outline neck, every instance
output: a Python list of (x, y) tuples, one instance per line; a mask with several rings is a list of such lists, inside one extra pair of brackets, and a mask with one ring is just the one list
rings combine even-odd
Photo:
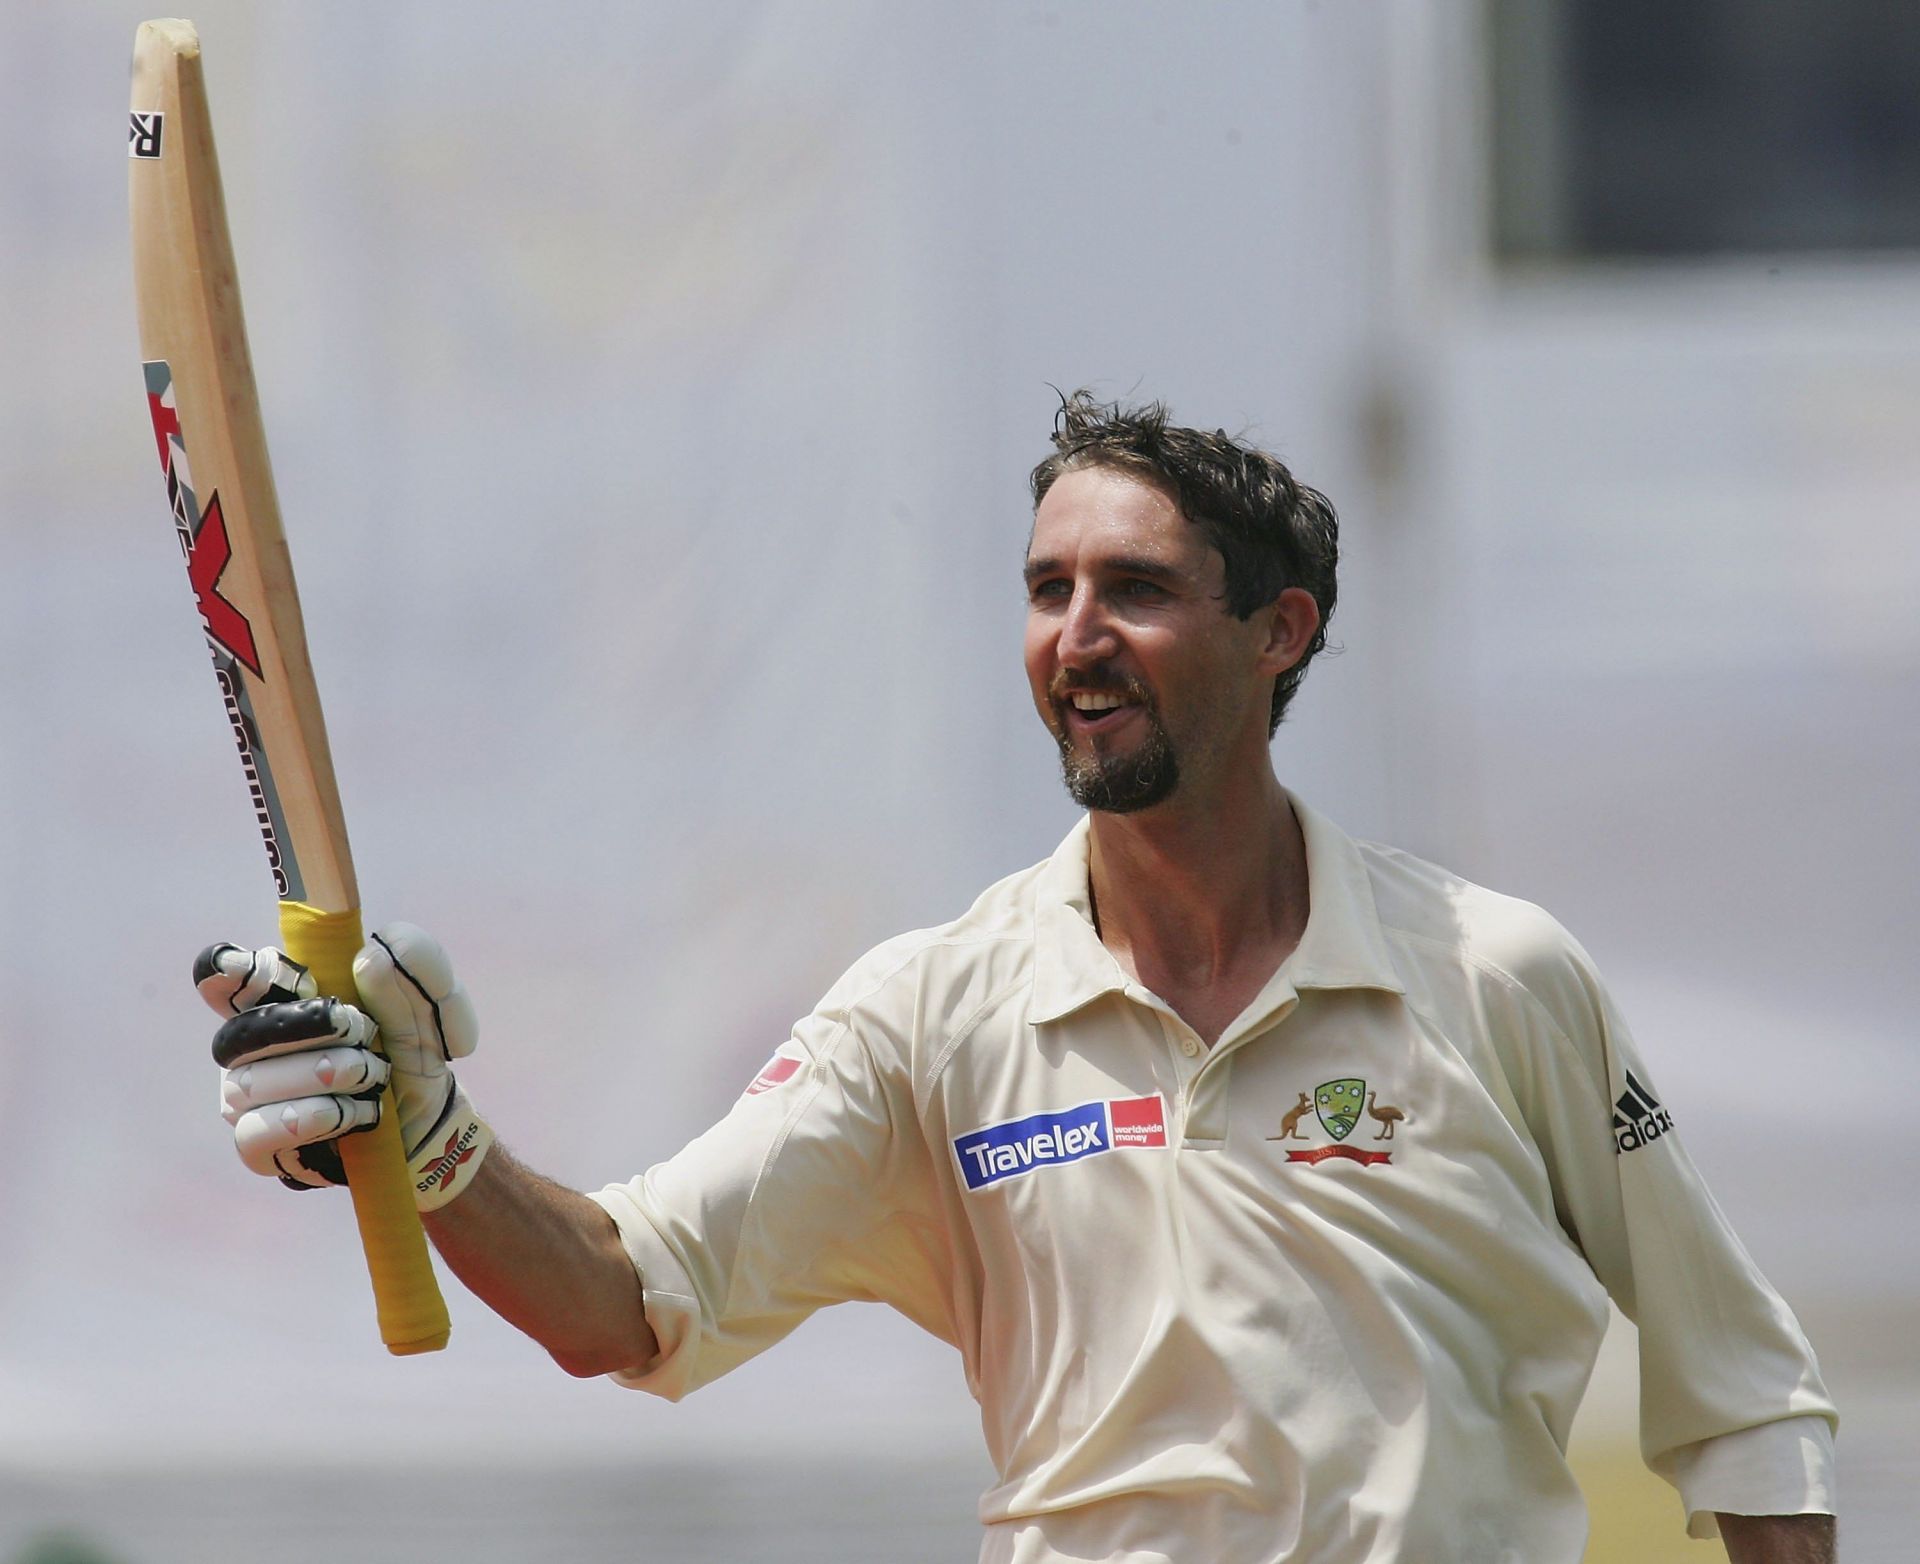
[(1090, 832), (1090, 887), (1101, 939), (1135, 976), (1157, 991), (1220, 982), (1255, 967), (1263, 981), (1296, 945), (1307, 921), (1308, 893), (1304, 840), (1290, 803), (1268, 764), (1246, 769), (1242, 785), (1199, 799), (1175, 799), (1133, 815), (1092, 814)]

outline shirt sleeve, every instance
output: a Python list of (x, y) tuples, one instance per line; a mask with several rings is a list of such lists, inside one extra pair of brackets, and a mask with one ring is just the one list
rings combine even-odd
[(776, 1343), (821, 1306), (854, 1299), (889, 1302), (938, 1336), (953, 1339), (939, 1243), (922, 1197), (924, 1150), (917, 1135), (900, 1133), (902, 1117), (912, 1113), (910, 1080), (890, 1081), (858, 1034), (854, 1016), (823, 1007), (800, 1024), (724, 1119), (674, 1156), (628, 1183), (612, 1185), (591, 1196), (612, 1216), (642, 1281), (647, 1316), (661, 1349), (650, 1363), (613, 1375), (619, 1383), (676, 1400)]
[(1790, 1309), (1748, 1256), (1684, 1149), (1678, 1125), (1586, 953), (1543, 913), (1509, 974), (1508, 1016), (1520, 1045), (1511, 1056), (1524, 1111), (1545, 1158), (1561, 1223), (1582, 1250), (1608, 1292), (1639, 1330), (1641, 1449), (1648, 1466), (1679, 1489), (1693, 1536), (1716, 1535), (1715, 1510), (1756, 1514), (1832, 1513), (1834, 1411), (1809, 1344)]
[[(1717, 1515), (1837, 1514), (1837, 1497), (1834, 1490), (1833, 1430), (1825, 1417), (1803, 1416), (1762, 1424), (1671, 1452), (1672, 1480), (1687, 1504), (1689, 1535), (1703, 1539), (1719, 1535)], [(1797, 1505), (1782, 1497), (1797, 1493), (1802, 1496)]]

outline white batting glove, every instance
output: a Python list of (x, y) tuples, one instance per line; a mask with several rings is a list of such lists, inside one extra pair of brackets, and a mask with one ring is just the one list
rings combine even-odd
[(493, 1139), (458, 1087), (448, 1063), (471, 1053), (477, 1042), (477, 1018), (440, 945), (410, 924), (392, 924), (375, 931), (352, 968), (362, 1006), (319, 997), (307, 969), (270, 946), (256, 951), (224, 943), (207, 948), (195, 962), (194, 977), (201, 994), (226, 1020), (213, 1041), (214, 1058), (223, 1068), (221, 1108), (245, 1164), (296, 1189), (346, 1183), (337, 1141), (379, 1122), (381, 1085), (391, 1079), (417, 1205), (424, 1211), (443, 1206), (470, 1183)]

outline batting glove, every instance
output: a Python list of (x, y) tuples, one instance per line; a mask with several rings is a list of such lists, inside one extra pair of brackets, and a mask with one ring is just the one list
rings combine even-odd
[(443, 1206), (470, 1183), (494, 1138), (457, 1086), (449, 1063), (474, 1051), (478, 1027), (471, 1003), (439, 944), (415, 926), (398, 922), (375, 931), (352, 965), (361, 1006), (319, 996), (309, 971), (276, 949), (217, 944), (202, 952), (194, 965), (195, 986), (225, 1021), (214, 1038), (213, 1057), (222, 1067), (222, 1110), (242, 1159), (253, 1170), (300, 1189), (346, 1183), (337, 1141), (379, 1123), (382, 1086), (391, 1080), (415, 1196), (422, 1211)]

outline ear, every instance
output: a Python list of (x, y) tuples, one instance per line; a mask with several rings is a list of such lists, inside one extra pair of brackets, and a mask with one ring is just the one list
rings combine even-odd
[(1255, 620), (1264, 624), (1266, 639), (1260, 650), (1259, 672), (1264, 676), (1279, 676), (1297, 664), (1320, 626), (1320, 611), (1312, 595), (1303, 588), (1290, 587), (1283, 590), (1274, 601), (1255, 613)]

